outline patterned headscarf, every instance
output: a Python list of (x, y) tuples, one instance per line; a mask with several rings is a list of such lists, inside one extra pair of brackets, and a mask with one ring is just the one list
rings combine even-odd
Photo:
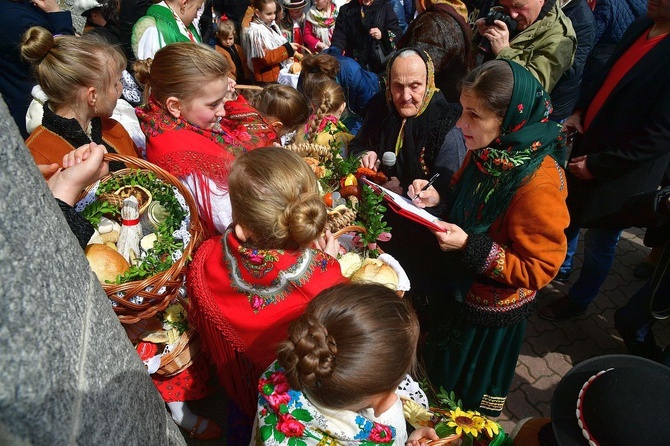
[(400, 55), (406, 52), (411, 51), (419, 55), (425, 63), (427, 73), (426, 84), (426, 88), (420, 108), (417, 114), (409, 118), (404, 118), (395, 145), (395, 154), (398, 155), (403, 144), (405, 125), (408, 119), (412, 119), (420, 116), (427, 108), (430, 103), (433, 96), (439, 90), (435, 85), (435, 69), (431, 58), (426, 52), (415, 48), (408, 47), (397, 51), (395, 55), (388, 61), (385, 78), (386, 82), (386, 100), (388, 105), (391, 109), (395, 109), (392, 98), (391, 83), (391, 68)]
[(559, 124), (549, 121), (548, 117), (552, 110), (551, 102), (548, 94), (533, 75), (519, 64), (506, 60), (512, 70), (514, 81), (512, 97), (501, 126), (501, 133), (489, 146), (472, 151), (472, 161), (465, 169), (462, 176), (453, 189), (453, 201), (449, 221), (457, 224), (470, 233), (485, 233), (490, 226), (507, 208), (517, 190), (533, 175), (547, 155), (552, 156), (559, 164), (563, 165), (565, 139), (565, 133)]

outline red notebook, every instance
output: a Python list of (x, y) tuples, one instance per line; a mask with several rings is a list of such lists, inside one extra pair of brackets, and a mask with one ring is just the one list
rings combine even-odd
[(402, 216), (425, 226), (430, 229), (444, 233), (443, 229), (433, 222), (439, 219), (425, 210), (416, 206), (408, 199), (365, 178), (362, 180), (371, 187), (376, 193), (382, 193), (390, 209)]

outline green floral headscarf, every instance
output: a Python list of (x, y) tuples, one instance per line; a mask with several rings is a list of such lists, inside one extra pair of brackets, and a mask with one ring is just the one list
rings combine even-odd
[(455, 223), (471, 234), (484, 233), (497, 218), (506, 210), (518, 188), (531, 178), (547, 155), (552, 156), (562, 167), (564, 158), (565, 133), (560, 125), (548, 119), (552, 107), (549, 95), (530, 72), (515, 62), (505, 60), (511, 67), (514, 79), (514, 86), (511, 100), (501, 126), (501, 134), (487, 147), (472, 151), (472, 161), (465, 169), (462, 176), (452, 191), (451, 198), (453, 202), (448, 221)]

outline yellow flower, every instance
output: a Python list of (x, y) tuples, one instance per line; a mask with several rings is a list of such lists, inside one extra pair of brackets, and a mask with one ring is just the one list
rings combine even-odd
[(459, 407), (450, 412), (450, 416), (451, 420), (446, 424), (450, 427), (455, 427), (456, 434), (461, 435), (462, 433), (469, 434), (476, 438), (484, 427), (482, 418), (475, 413), (470, 411), (466, 412), (462, 411)]
[(417, 429), (424, 426), (427, 426), (433, 415), (431, 412), (426, 409), (421, 405), (410, 399), (408, 399), (403, 401), (403, 410), (405, 419), (415, 428)]
[(492, 438), (499, 433), (499, 427), (497, 423), (490, 420), (485, 417), (482, 417), (483, 430), (486, 430), (487, 433), (490, 438)]
[(184, 309), (181, 304), (175, 304), (168, 306), (164, 313), (164, 319), (166, 322), (175, 323), (181, 322), (184, 318), (183, 313)]

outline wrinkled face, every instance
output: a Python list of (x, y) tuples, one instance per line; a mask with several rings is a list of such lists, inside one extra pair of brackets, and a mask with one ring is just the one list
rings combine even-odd
[(220, 119), (225, 116), (224, 105), (226, 96), (228, 89), (228, 78), (224, 77), (204, 84), (199, 95), (189, 101), (184, 101), (180, 108), (181, 117), (196, 126), (205, 129), (211, 129), (217, 127)]
[(324, 11), (325, 10), (328, 8), (331, 2), (331, 0), (314, 0), (314, 4), (318, 10)]
[(654, 20), (670, 20), (670, 0), (648, 0), (647, 16)]
[(474, 94), (464, 89), (461, 95), (460, 100), (463, 110), (462, 114), (456, 124), (457, 127), (461, 129), (465, 140), (466, 147), (470, 150), (478, 149), (486, 147), (496, 138), (500, 135), (502, 120), (495, 112), (486, 106), (485, 102)]
[(118, 99), (121, 95), (123, 91), (123, 87), (121, 81), (123, 71), (121, 70), (117, 71), (114, 67), (114, 73), (108, 85), (99, 89), (95, 106), (97, 110), (96, 116), (101, 117), (108, 117), (112, 116), (115, 107)]
[(271, 25), (275, 19), (276, 15), (276, 3), (272, 2), (264, 5), (262, 10), (255, 9), (255, 14), (261, 21), (267, 25)]
[(393, 104), (397, 112), (404, 118), (408, 118), (417, 115), (421, 107), (423, 98), (427, 87), (426, 83), (427, 71), (424, 63), (420, 56), (413, 54), (408, 57), (403, 58), (399, 57), (394, 60), (390, 75), (390, 87)]
[(538, 19), (545, 0), (499, 0), (499, 5), (503, 7), (506, 13), (517, 22), (517, 30), (521, 31), (525, 29)]
[(181, 18), (185, 26), (190, 26), (197, 15), (202, 6), (203, 6), (204, 0), (189, 0), (186, 4), (184, 8), (184, 12)]

